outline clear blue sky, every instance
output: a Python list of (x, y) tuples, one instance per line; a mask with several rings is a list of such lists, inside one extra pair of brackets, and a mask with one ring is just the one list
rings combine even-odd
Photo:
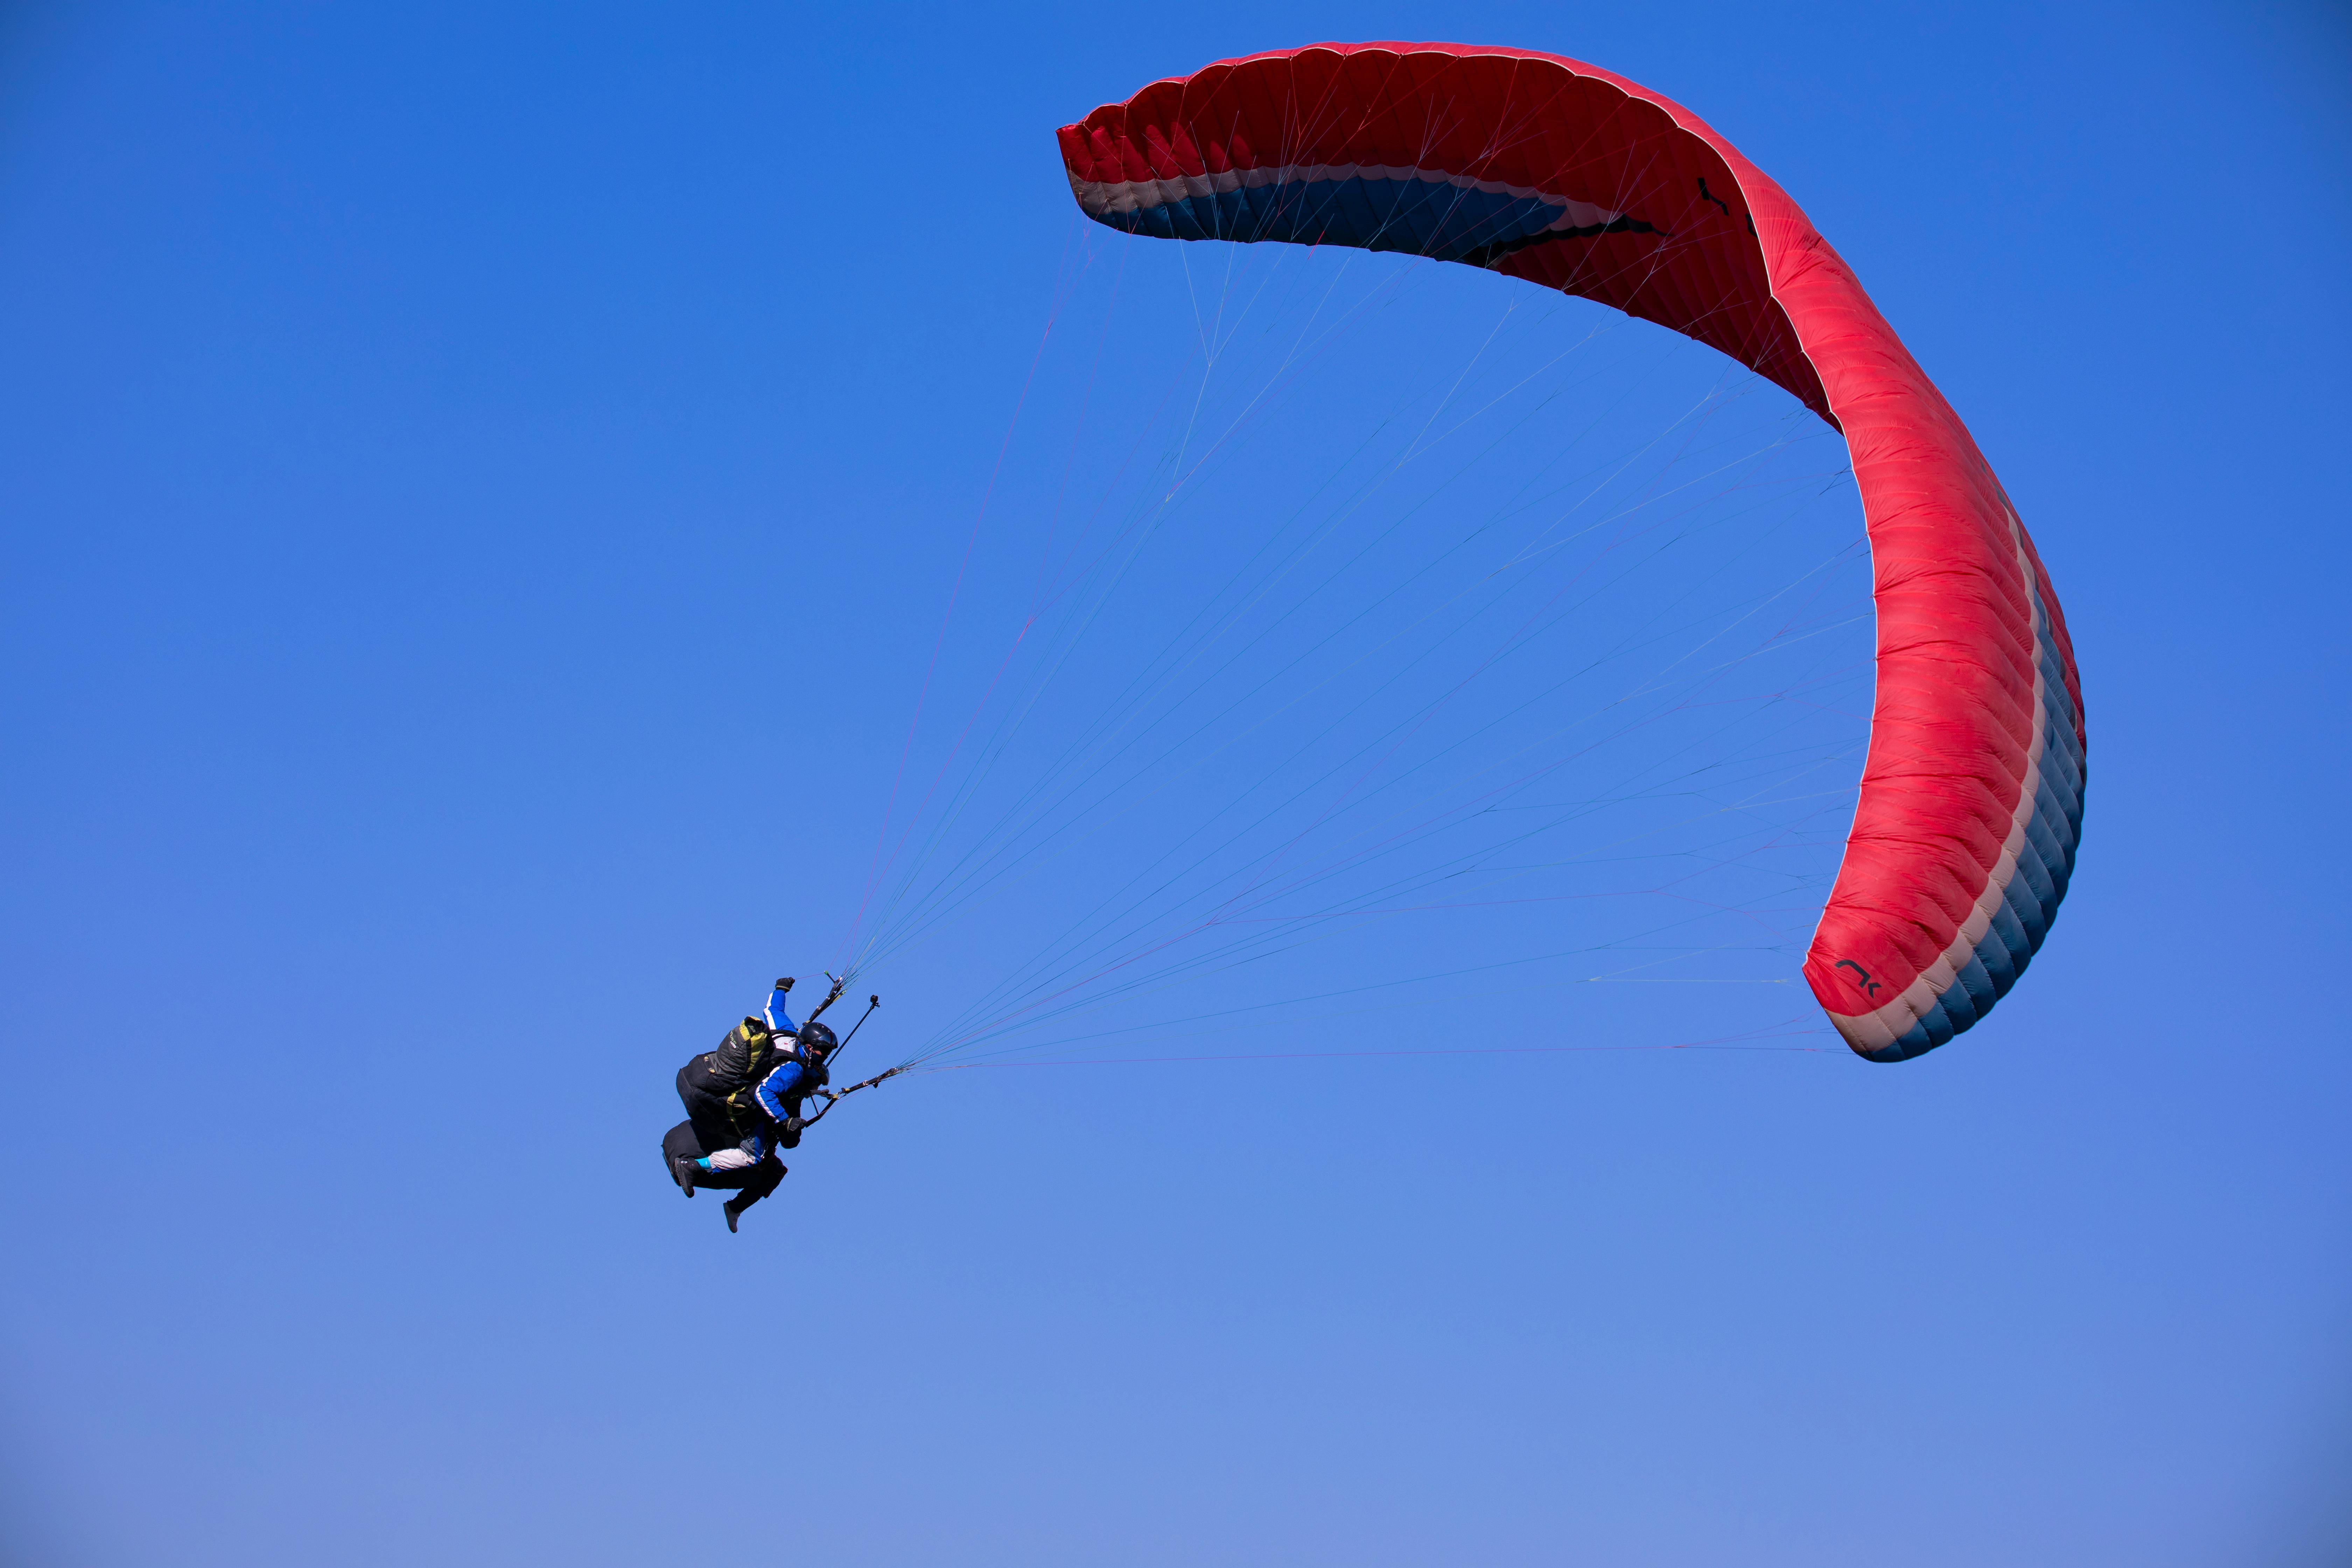
[[(0, 1270), (0, 1559), (52, 1564), (791, 1561), (843, 1563), (2323, 1564), (2352, 1549), (2352, 1034), (2335, 988), (2346, 970), (2347, 109), (2352, 27), (2323, 7), (1341, 5), (1269, 3), (1131, 9), (378, 6), (12, 7), (0, 26), (0, 1009), (6, 1267)], [(2080, 648), (2094, 769), (2079, 878), (2049, 947), (1985, 1027), (1900, 1069), (1800, 1054), (1622, 1053), (1139, 1065), (935, 1075), (845, 1105), (738, 1237), (656, 1170), (673, 1072), (779, 973), (824, 964), (866, 857), (957, 552), (1003, 433), (1072, 219), (1049, 132), (1096, 104), (1222, 56), (1332, 37), (1434, 37), (1537, 47), (1598, 62), (1692, 106), (1784, 184), (1843, 252), (1969, 422), (2037, 534)], [(911, 1014), (979, 978), (954, 956), (887, 980)], [(1538, 997), (1479, 1037), (1553, 1041)], [(1328, 1022), (1296, 1043), (1345, 1050), (1357, 1026)]]

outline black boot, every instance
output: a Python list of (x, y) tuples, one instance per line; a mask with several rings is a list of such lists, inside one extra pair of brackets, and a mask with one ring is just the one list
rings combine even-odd
[(731, 1235), (737, 1232), (739, 1220), (744, 1205), (740, 1199), (730, 1199), (722, 1205), (728, 1227)]
[(689, 1199), (696, 1194), (695, 1178), (699, 1169), (693, 1159), (681, 1156), (672, 1162), (674, 1178)]

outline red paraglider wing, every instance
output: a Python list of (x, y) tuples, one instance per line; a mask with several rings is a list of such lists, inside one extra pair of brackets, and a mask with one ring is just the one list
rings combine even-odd
[(1058, 134), (1073, 192), (1087, 215), (1115, 228), (1164, 237), (1350, 245), (1464, 262), (1598, 300), (1714, 346), (1790, 392), (1845, 435), (1872, 542), (1878, 635), (1874, 716), (1856, 817), (1804, 971), (1816, 995), (1854, 1050), (1876, 1061), (1916, 1057), (1973, 1025), (2013, 983), (2045, 935), (2071, 874), (2082, 813), (2084, 732), (2074, 654), (2051, 584), (2014, 510), (1960, 420), (1908, 353), (1845, 264), (1788, 195), (1707, 126), (1675, 103), (1591, 65), (1529, 51), (1440, 44), (1324, 44), (1221, 62), (1099, 109)]

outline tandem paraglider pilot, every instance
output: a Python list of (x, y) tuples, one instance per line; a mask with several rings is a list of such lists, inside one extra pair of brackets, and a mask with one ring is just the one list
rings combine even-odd
[[(746, 1016), (723, 1037), (717, 1048), (691, 1058), (677, 1074), (677, 1089), (688, 1116), (663, 1139), (663, 1155), (672, 1178), (689, 1198), (698, 1187), (737, 1190), (723, 1206), (729, 1230), (734, 1231), (743, 1212), (775, 1191), (787, 1171), (777, 1152), (797, 1147), (803, 1126), (803, 1100), (828, 1082), (827, 1062), (838, 1044), (833, 1031), (812, 1016), (807, 1023), (796, 1026), (786, 1010), (792, 977), (779, 979), (761, 1016)], [(819, 1013), (839, 997), (845, 982), (835, 981)]]

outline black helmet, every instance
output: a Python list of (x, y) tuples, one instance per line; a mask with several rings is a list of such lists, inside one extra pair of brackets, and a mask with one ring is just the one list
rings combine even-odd
[(822, 1064), (837, 1047), (838, 1041), (834, 1030), (820, 1022), (811, 1022), (803, 1026), (796, 1037), (796, 1050), (806, 1061)]

